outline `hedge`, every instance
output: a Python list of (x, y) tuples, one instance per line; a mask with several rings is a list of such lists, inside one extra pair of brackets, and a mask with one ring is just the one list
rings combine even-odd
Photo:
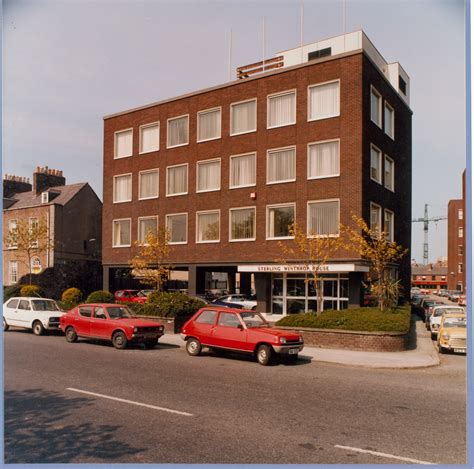
[(95, 291), (90, 294), (86, 299), (86, 303), (113, 303), (115, 302), (115, 298), (113, 294), (107, 291), (98, 290), (100, 291)]
[(82, 301), (82, 296), (83, 298), (82, 291), (77, 288), (73, 287), (65, 290), (62, 294), (61, 299), (61, 303), (68, 309), (70, 309), (76, 306)]
[(129, 305), (137, 315), (146, 315), (164, 317), (191, 317), (197, 310), (206, 305), (206, 303), (196, 298), (190, 297), (185, 294), (178, 292), (152, 292), (148, 297), (146, 303), (141, 305), (134, 304), (133, 306)]
[(383, 332), (408, 332), (410, 325), (411, 312), (409, 306), (401, 306), (387, 312), (381, 312), (377, 307), (367, 307), (339, 310), (327, 310), (323, 312), (318, 316), (314, 313), (306, 313), (291, 315), (285, 317), (276, 322), (276, 326), (297, 327), (303, 327), (323, 329), (335, 329), (374, 332), (378, 331)]
[(20, 295), (23, 297), (41, 297), (42, 295), (42, 291), (40, 287), (35, 285), (25, 285), (21, 287), (20, 291)]

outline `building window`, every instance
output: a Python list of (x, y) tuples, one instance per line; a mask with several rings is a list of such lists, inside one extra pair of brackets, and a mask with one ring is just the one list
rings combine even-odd
[(267, 206), (267, 239), (285, 239), (294, 238), (290, 234), (290, 229), (294, 223), (295, 215), (295, 204), (281, 204), (273, 206)]
[(220, 213), (219, 209), (214, 211), (202, 212), (197, 212), (196, 215), (197, 220), (196, 225), (197, 226), (196, 233), (196, 243), (202, 243), (219, 242), (220, 238)]
[(308, 179), (314, 179), (339, 176), (340, 166), (340, 140), (335, 140), (333, 141), (321, 142), (310, 144), (308, 146)]
[(394, 214), (392, 211), (385, 209), (384, 212), (384, 231), (386, 235), (386, 237), (389, 242), (393, 242), (394, 240)]
[(370, 175), (371, 179), (380, 184), (382, 183), (382, 153), (378, 148), (371, 144), (371, 162)]
[(463, 273), (463, 265), (464, 264), (460, 263), (458, 265), (458, 273)]
[(395, 115), (394, 110), (386, 101), (384, 104), (384, 129), (385, 133), (393, 139), (394, 137), (394, 121)]
[(179, 147), (180, 146), (187, 145), (189, 141), (189, 115), (182, 116), (169, 119), (168, 118), (167, 138), (167, 148)]
[(371, 85), (371, 119), (377, 126), (382, 127), (382, 99), (380, 93)]
[(436, 281), (436, 276), (434, 275), (432, 275), (431, 279), (432, 277), (432, 281)]
[(188, 193), (188, 164), (182, 164), (184, 165), (179, 165), (167, 167), (167, 196), (171, 196), (184, 195)]
[(17, 240), (15, 235), (17, 231), (17, 219), (13, 219), (8, 221), (8, 230), (11, 237), (11, 242), (8, 246), (9, 249), (16, 249), (18, 246)]
[(159, 197), (159, 171), (160, 170), (156, 169), (139, 172), (139, 199), (141, 200), (155, 198)]
[(380, 232), (381, 226), (381, 207), (375, 203), (371, 203), (370, 206), (370, 229), (376, 231), (376, 232)]
[(310, 236), (338, 236), (339, 232), (340, 200), (325, 200), (323, 201), (314, 201), (308, 202), (308, 207), (307, 234)]
[(114, 158), (117, 159), (128, 157), (133, 155), (133, 132), (132, 128), (127, 130), (115, 132), (115, 147)]
[(458, 209), (458, 220), (463, 220), (463, 209)]
[(386, 155), (385, 154), (384, 163), (384, 184), (386, 188), (392, 191), (394, 191), (394, 162), (391, 158)]
[(132, 174), (127, 174), (123, 175), (114, 176), (114, 188), (113, 192), (114, 198), (113, 202), (115, 203), (128, 202), (132, 200)]
[[(39, 226), (37, 218), (29, 218), (29, 226), (30, 236), (34, 237), (33, 236), (38, 233), (38, 226)], [(36, 239), (31, 241), (31, 247), (34, 248), (38, 248), (39, 244), (38, 239)]]
[(113, 247), (131, 247), (131, 219), (121, 219), (119, 220), (113, 220)]
[(458, 254), (459, 256), (463, 256), (464, 252), (463, 245), (458, 245)]
[(296, 91), (291, 91), (268, 96), (267, 107), (267, 128), (271, 128), (294, 124), (296, 123)]
[(309, 121), (340, 116), (340, 80), (331, 82), (317, 85), (313, 85), (308, 88), (309, 92), (308, 100), (309, 106)]
[(13, 284), (17, 283), (18, 279), (18, 262), (16, 261), (9, 261), (9, 281), (10, 285)]
[(198, 142), (201, 142), (216, 139), (221, 137), (221, 108), (215, 108), (217, 109), (212, 109), (198, 112), (197, 127), (198, 138)]
[(230, 209), (230, 241), (252, 241), (256, 239), (256, 226), (255, 222), (256, 216), (256, 207), (247, 207), (243, 208)]
[(230, 159), (230, 188), (246, 187), (255, 186), (256, 182), (256, 153), (250, 153), (250, 154), (231, 156)]
[(267, 184), (275, 183), (279, 183), (295, 181), (296, 177), (296, 147), (289, 148), (274, 150), (269, 150), (267, 153)]
[(147, 245), (146, 240), (147, 235), (150, 233), (156, 236), (157, 235), (158, 221), (158, 217), (154, 216), (150, 217), (142, 217), (138, 218), (138, 242), (144, 245)]
[(256, 99), (247, 101), (231, 104), (231, 135), (237, 135), (256, 131), (256, 115), (257, 103)]
[(204, 192), (220, 190), (221, 176), (221, 159), (212, 159), (214, 160), (199, 161), (197, 164), (197, 192)]
[(417, 280), (417, 276), (416, 275), (412, 275), (412, 280), (415, 281)]
[(41, 261), (39, 257), (33, 257), (31, 260), (31, 273), (33, 274), (37, 274), (41, 273), (42, 269)]
[(145, 153), (151, 152), (159, 150), (159, 123), (155, 123), (144, 125), (140, 127), (140, 135), (139, 150), (140, 154)]
[(406, 97), (407, 91), (407, 85), (404, 79), (400, 76), (399, 77), (399, 89)]
[(315, 51), (311, 51), (313, 52), (308, 53), (308, 61), (321, 58), (323, 57), (330, 56), (331, 54), (331, 47), (326, 48)]
[(169, 232), (170, 239), (169, 244), (187, 244), (187, 213), (182, 213), (180, 214), (174, 214), (166, 216), (166, 227)]
[(463, 227), (459, 227), (458, 230), (458, 236), (459, 238), (463, 238)]

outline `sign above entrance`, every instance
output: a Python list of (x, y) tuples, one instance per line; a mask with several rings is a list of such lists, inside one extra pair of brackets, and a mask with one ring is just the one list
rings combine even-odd
[(279, 273), (289, 273), (294, 272), (298, 273), (311, 272), (318, 270), (321, 272), (343, 273), (348, 272), (368, 272), (370, 267), (366, 266), (353, 264), (340, 264), (334, 263), (332, 264), (326, 264), (318, 267), (313, 265), (295, 264), (285, 264), (279, 265), (275, 264), (255, 265), (238, 265), (238, 272), (256, 272)]

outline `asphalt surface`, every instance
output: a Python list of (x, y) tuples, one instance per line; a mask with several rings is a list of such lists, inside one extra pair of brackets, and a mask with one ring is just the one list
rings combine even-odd
[(121, 351), (110, 346), (86, 341), (70, 344), (60, 335), (37, 337), (28, 332), (12, 329), (4, 334), (5, 378), (5, 463), (327, 463), (377, 464), (423, 462), (450, 464), (466, 462), (466, 386), (465, 375), (466, 357), (462, 355), (443, 355), (439, 367), (413, 370), (371, 370), (299, 360), (296, 364), (279, 364), (264, 368), (249, 358), (238, 356), (220, 357), (211, 352), (192, 358), (181, 348), (159, 345), (153, 350), (132, 349)]

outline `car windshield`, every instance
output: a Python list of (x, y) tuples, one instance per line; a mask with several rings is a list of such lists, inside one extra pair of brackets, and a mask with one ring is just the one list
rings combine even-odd
[(439, 309), (436, 309), (434, 313), (434, 316), (439, 317), (437, 316), (442, 316), (443, 313), (458, 313), (462, 311), (462, 310), (455, 308), (443, 308)]
[(131, 312), (127, 307), (123, 306), (114, 306), (112, 307), (108, 307), (107, 309), (110, 319), (118, 319), (129, 318), (133, 317), (132, 313)]
[(443, 327), (447, 328), (452, 327), (466, 328), (466, 318), (456, 317), (457, 318), (451, 317), (449, 318), (445, 318), (443, 325)]
[(256, 327), (269, 326), (269, 325), (265, 320), (259, 313), (253, 312), (241, 312), (240, 315), (246, 326), (246, 327), (251, 328)]
[(60, 309), (57, 304), (54, 300), (40, 299), (36, 300), (36, 299), (31, 301), (33, 306), (33, 310), (36, 311), (60, 311)]

